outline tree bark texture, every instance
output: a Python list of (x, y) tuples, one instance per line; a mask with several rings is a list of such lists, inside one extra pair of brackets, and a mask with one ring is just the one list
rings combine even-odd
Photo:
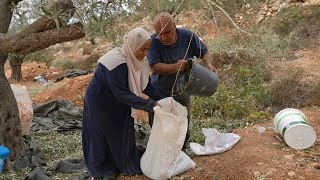
[[(4, 66), (8, 56), (7, 52), (2, 52), (0, 55), (0, 144), (5, 146), (9, 148), (11, 152), (9, 160), (15, 160), (21, 157), (25, 153), (26, 147), (23, 140), (22, 135), (18, 107), (12, 91), (9, 83), (5, 75)], [(0, 33), (7, 33), (11, 20), (12, 16), (12, 12), (11, 7), (12, 3), (19, 2), (19, 1), (4, 0), (0, 0), (0, 22), (1, 24), (0, 29)]]
[(25, 56), (23, 55), (12, 54), (10, 58), (9, 59), (10, 66), (12, 70), (11, 74), (11, 78), (17, 81), (18, 82), (23, 81), (22, 77), (21, 66), (23, 62), (23, 60)]
[[(25, 153), (26, 147), (23, 140), (20, 122), (18, 107), (12, 91), (10, 85), (5, 76), (3, 65), (0, 68), (0, 97), (1, 101), (0, 106), (0, 144), (5, 146), (10, 149), (10, 159), (13, 160), (19, 159)], [(4, 56), (0, 54), (0, 61), (3, 62)]]
[(15, 34), (0, 34), (0, 52), (12, 53), (19, 54), (28, 54), (48, 47), (55, 44), (69, 41), (79, 39), (85, 36), (85, 32), (81, 23), (77, 23), (66, 26), (63, 22), (69, 21), (74, 13), (75, 9), (71, 0), (59, 0), (49, 8), (50, 12), (60, 12), (61, 16), (58, 21), (58, 29), (56, 23), (53, 18), (47, 17), (42, 17), (37, 20), (29, 26), (19, 33)]
[[(18, 107), (9, 83), (5, 75), (4, 66), (8, 56), (8, 53), (16, 52), (8, 49), (14, 49), (18, 52), (26, 54), (45, 48), (56, 43), (68, 41), (84, 36), (84, 32), (82, 30), (82, 26), (78, 24), (74, 25), (71, 25), (57, 29), (56, 27), (56, 23), (53, 24), (53, 20), (45, 17), (41, 18), (23, 31), (17, 34), (7, 35), (12, 16), (12, 4), (16, 4), (23, 0), (0, 0), (0, 24), (1, 22), (0, 31), (0, 49), (4, 48), (0, 53), (0, 144), (9, 148), (11, 152), (9, 160), (16, 160), (20, 158), (24, 155), (27, 148), (23, 141), (20, 122)], [(67, 9), (74, 8), (71, 0), (58, 0), (59, 5), (53, 6), (53, 9), (62, 7)], [(73, 10), (66, 12), (72, 14)], [(72, 18), (69, 16), (63, 16), (65, 17)], [(74, 29), (76, 33), (73, 33)], [(8, 168), (8, 162), (6, 166)]]
[(43, 32), (33, 33), (26, 36), (22, 35), (15, 36), (10, 39), (2, 41), (0, 36), (0, 52), (5, 52), (19, 54), (28, 54), (48, 47), (55, 44), (74, 40), (79, 39), (85, 36), (85, 34), (81, 23), (77, 23), (75, 24), (64, 27), (65, 28), (47, 30)]

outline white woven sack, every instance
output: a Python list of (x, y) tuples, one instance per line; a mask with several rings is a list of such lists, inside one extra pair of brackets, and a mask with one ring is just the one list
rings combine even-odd
[(141, 168), (144, 174), (148, 177), (152, 179), (167, 179), (171, 177), (181, 173), (191, 168), (195, 168), (195, 163), (183, 152), (181, 151), (184, 141), (187, 129), (188, 124), (187, 115), (187, 109), (172, 98), (172, 97), (168, 97), (159, 101), (161, 107), (157, 106), (153, 109), (155, 113), (153, 125), (150, 135), (146, 150), (141, 159)]
[(30, 98), (27, 90), (25, 86), (16, 85), (14, 84), (10, 84), (12, 90), (18, 106), (19, 112), (20, 121), (22, 130), (22, 134), (25, 135), (29, 133), (32, 119), (33, 119), (33, 113), (32, 102)]

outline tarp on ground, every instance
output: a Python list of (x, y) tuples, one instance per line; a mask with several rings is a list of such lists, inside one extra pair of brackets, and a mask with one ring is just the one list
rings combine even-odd
[[(37, 131), (42, 129), (46, 130), (47, 129), (55, 129), (59, 132), (70, 131), (78, 129), (82, 129), (83, 109), (80, 107), (76, 107), (72, 102), (65, 100), (56, 100), (40, 105), (36, 105), (33, 110), (33, 119), (31, 123), (31, 131)], [(141, 124), (135, 124), (136, 140), (137, 145), (139, 152), (141, 155), (144, 153), (149, 137), (150, 132), (150, 128), (145, 126)]]
[(55, 100), (39, 106), (34, 107), (33, 113), (33, 119), (31, 125), (31, 131), (36, 131), (42, 129), (55, 129), (58, 131), (68, 131), (76, 129), (82, 129), (82, 125), (83, 109), (79, 107), (76, 107), (72, 102), (65, 100)]

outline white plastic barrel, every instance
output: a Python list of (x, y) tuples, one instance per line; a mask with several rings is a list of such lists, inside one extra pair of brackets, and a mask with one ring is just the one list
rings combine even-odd
[(300, 150), (301, 149), (305, 149), (310, 147), (315, 143), (316, 139), (316, 134), (314, 130), (309, 124), (307, 118), (300, 110), (292, 108), (287, 108), (277, 113), (274, 119), (274, 120), (273, 124), (278, 133), (280, 133), (284, 139), (288, 146), (292, 147), (292, 148)]

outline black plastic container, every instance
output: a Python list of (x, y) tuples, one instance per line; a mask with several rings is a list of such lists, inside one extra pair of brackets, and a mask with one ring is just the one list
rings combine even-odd
[(180, 95), (189, 96), (193, 95), (194, 96), (204, 96), (208, 97), (213, 95), (216, 91), (218, 86), (219, 81), (219, 77), (218, 74), (213, 72), (192, 59), (188, 59), (188, 67), (184, 70), (180, 72), (179, 73), (177, 78), (175, 94)]

